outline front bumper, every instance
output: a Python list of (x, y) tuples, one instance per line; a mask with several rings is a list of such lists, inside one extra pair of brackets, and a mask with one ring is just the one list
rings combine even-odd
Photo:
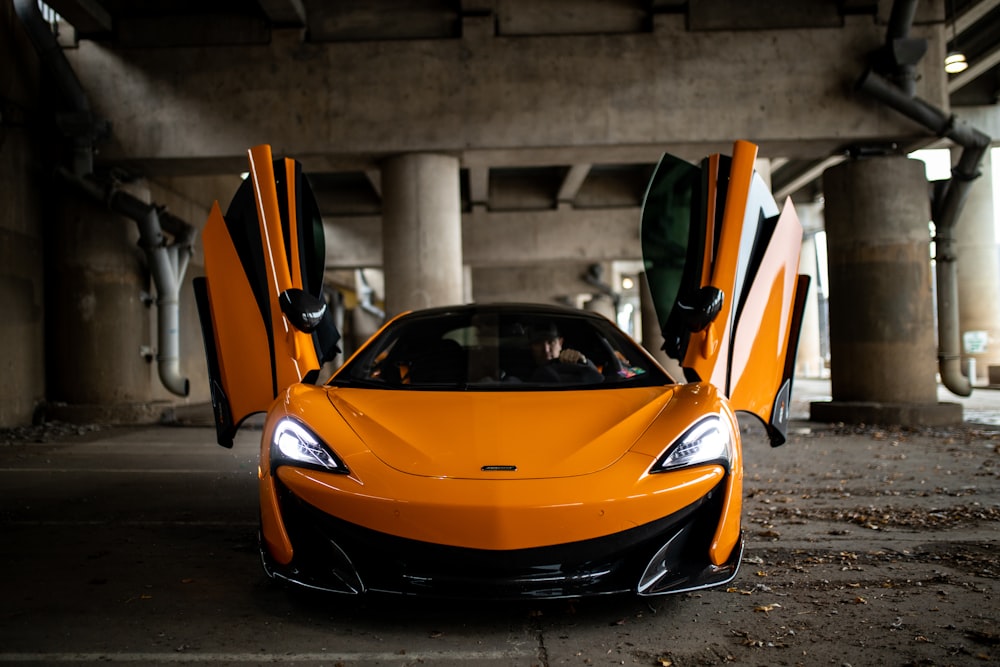
[(510, 550), (490, 550), (448, 546), (398, 537), (340, 520), (310, 505), (277, 481), (278, 503), (294, 556), (287, 565), (272, 560), (265, 545), (261, 550), (264, 568), (270, 576), (312, 588), (347, 594), (378, 592), (441, 597), (496, 599), (574, 597), (624, 593), (659, 595), (721, 585), (735, 577), (742, 555), (742, 536), (725, 564), (712, 565), (708, 552), (722, 513), (726, 490), (725, 479), (698, 500), (670, 516), (609, 536), (551, 546)]

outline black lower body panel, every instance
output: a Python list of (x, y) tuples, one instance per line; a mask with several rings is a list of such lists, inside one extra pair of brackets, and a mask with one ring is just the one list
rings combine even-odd
[(646, 595), (673, 593), (723, 584), (735, 576), (742, 553), (742, 539), (727, 563), (717, 567), (709, 562), (709, 548), (720, 519), (725, 489), (724, 481), (700, 500), (673, 515), (615, 534), (583, 541), (535, 548), (499, 551), (456, 547), (412, 540), (375, 531), (335, 518), (304, 502), (279, 483), (278, 490), (282, 516), (293, 547), (293, 561), (287, 565), (275, 564), (262, 548), (264, 566), (269, 575), (312, 588), (350, 594), (380, 592), (422, 596), (485, 599), (552, 598), (628, 593)]

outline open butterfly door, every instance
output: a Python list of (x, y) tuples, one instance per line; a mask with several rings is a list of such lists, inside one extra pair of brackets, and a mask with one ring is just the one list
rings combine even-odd
[(248, 150), (250, 173), (238, 190), (224, 216), (217, 201), (212, 208), (202, 234), (206, 275), (193, 281), (205, 345), (218, 443), (230, 448), (239, 425), (249, 415), (267, 410), (279, 393), (296, 382), (314, 382), (322, 364), (336, 356), (338, 336), (328, 304), (322, 299), (325, 247), (322, 222), (315, 199), (299, 164), (290, 158), (273, 160), (269, 146), (263, 145)]
[(651, 179), (643, 205), (641, 233), (645, 270), (664, 341), (663, 350), (681, 363), (688, 381), (710, 381), (728, 397), (734, 410), (755, 414), (765, 424), (773, 446), (785, 442), (795, 356), (809, 278), (797, 273), (803, 230), (789, 199), (780, 209), (762, 178), (754, 169), (758, 148), (749, 142), (737, 141), (731, 157), (715, 154), (695, 165), (670, 155), (664, 155)]

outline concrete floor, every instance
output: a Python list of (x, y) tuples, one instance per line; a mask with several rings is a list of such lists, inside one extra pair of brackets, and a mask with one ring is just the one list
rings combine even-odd
[[(821, 618), (810, 626), (813, 601), (802, 599), (843, 576), (836, 558), (818, 557), (781, 568), (803, 554), (884, 553), (884, 549), (912, 549), (932, 538), (979, 545), (996, 544), (997, 522), (979, 522), (962, 533), (935, 537), (907, 530), (878, 532), (879, 552), (866, 548), (872, 537), (827, 524), (835, 519), (801, 520), (812, 510), (857, 506), (873, 465), (889, 467), (905, 497), (919, 498), (928, 475), (943, 474), (941, 464), (928, 465), (941, 451), (935, 436), (898, 436), (911, 455), (875, 463), (855, 453), (882, 447), (880, 432), (832, 428), (803, 421), (810, 400), (821, 400), (830, 385), (821, 381), (799, 382), (789, 444), (772, 450), (752, 428), (746, 434), (748, 559), (732, 587), (648, 601), (616, 598), (573, 602), (478, 604), (324, 597), (291, 592), (264, 577), (257, 555), (256, 459), (259, 431), (244, 428), (231, 451), (214, 445), (214, 431), (202, 425), (99, 429), (46, 442), (10, 442), (0, 446), (0, 663), (49, 664), (111, 661), (120, 664), (312, 664), (337, 665), (462, 664), (497, 665), (612, 664), (714, 664), (733, 661), (766, 664), (918, 664), (977, 664), (1000, 657), (1000, 651), (965, 639), (960, 653), (939, 653), (945, 641), (933, 641), (936, 626), (919, 631), (930, 643), (883, 644), (890, 661), (878, 663), (862, 639), (866, 625), (837, 636)], [(997, 627), (996, 576), (976, 579), (972, 588), (956, 582), (965, 575), (955, 570), (951, 602), (959, 601), (968, 636), (986, 636)], [(978, 390), (964, 402), (975, 449), (988, 445), (995, 461), (996, 435), (989, 425), (1000, 423), (1000, 391)], [(817, 502), (806, 491), (826, 478), (833, 459), (840, 478), (861, 480), (854, 491)], [(920, 623), (921, 614), (897, 599), (877, 635), (896, 622)], [(997, 469), (991, 468), (975, 502), (996, 511), (998, 506)], [(770, 499), (781, 493), (805, 513), (783, 525)], [(971, 479), (985, 464), (977, 459), (954, 473)], [(936, 576), (918, 569), (906, 573), (907, 582)], [(768, 587), (760, 588), (763, 563), (772, 563)], [(939, 557), (926, 565), (936, 573), (947, 567)], [(789, 616), (777, 623), (782, 606)]]

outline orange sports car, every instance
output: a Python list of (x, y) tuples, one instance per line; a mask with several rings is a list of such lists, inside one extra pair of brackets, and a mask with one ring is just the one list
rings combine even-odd
[(667, 353), (681, 362), (685, 378), (672, 378), (646, 351), (605, 317), (570, 308), (535, 304), (470, 304), (404, 313), (390, 320), (329, 377), (318, 383), (318, 371), (337, 351), (338, 335), (323, 295), (323, 222), (298, 162), (273, 158), (267, 145), (249, 150), (250, 174), (224, 216), (216, 204), (204, 229), (205, 275), (195, 286), (206, 346), (219, 443), (230, 447), (240, 422), (253, 413), (266, 412), (260, 452), (259, 480), (261, 555), (268, 575), (309, 587), (348, 594), (371, 592), (488, 598), (567, 597), (616, 593), (659, 595), (724, 584), (736, 575), (743, 549), (741, 441), (735, 411), (750, 413), (763, 421), (774, 445), (784, 442), (794, 356), (807, 282), (796, 274), (802, 231), (790, 203), (779, 209), (754, 167), (756, 146), (737, 141), (732, 156), (712, 155), (697, 165), (664, 155), (649, 184), (640, 221), (644, 260)]

